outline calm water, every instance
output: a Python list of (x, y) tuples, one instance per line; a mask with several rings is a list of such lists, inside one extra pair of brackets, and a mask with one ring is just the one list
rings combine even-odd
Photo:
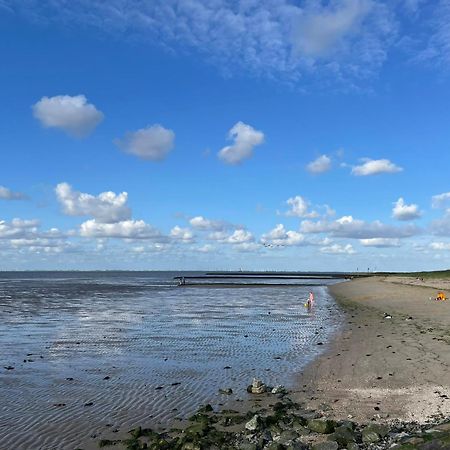
[[(168, 424), (173, 418), (187, 416), (201, 404), (210, 403), (216, 406), (229, 398), (218, 393), (219, 388), (233, 388), (233, 399), (246, 397), (245, 389), (254, 375), (262, 378), (267, 384), (293, 386), (295, 376), (322, 348), (317, 343), (326, 342), (340, 324), (340, 312), (322, 281), (312, 281), (316, 286), (255, 287), (251, 288), (194, 287), (178, 288), (171, 278), (178, 273), (160, 272), (60, 272), (56, 273), (0, 273), (0, 448), (73, 449), (106, 428), (123, 430), (138, 424)], [(316, 308), (310, 313), (302, 306), (312, 289), (317, 299)]]

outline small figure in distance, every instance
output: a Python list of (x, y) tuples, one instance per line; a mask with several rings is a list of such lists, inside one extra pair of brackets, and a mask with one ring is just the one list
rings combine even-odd
[(314, 303), (314, 296), (313, 292), (310, 291), (309, 293), (309, 297), (305, 306), (309, 309), (311, 309), (313, 307)]

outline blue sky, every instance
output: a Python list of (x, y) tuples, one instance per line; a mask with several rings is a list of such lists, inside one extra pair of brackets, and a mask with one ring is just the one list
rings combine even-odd
[(285, 0), (188, 0), (124, 1), (0, 0), (1, 99), (0, 106), (0, 269), (157, 269), (404, 270), (449, 268), (450, 262), (450, 127), (450, 36), (447, 25), (450, 15), (450, 1), (396, 0), (289, 1)]

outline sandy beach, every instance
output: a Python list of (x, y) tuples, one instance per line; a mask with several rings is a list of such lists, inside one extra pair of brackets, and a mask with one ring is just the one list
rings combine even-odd
[[(328, 415), (338, 418), (350, 417), (358, 421), (395, 419), (424, 422), (442, 415), (447, 417), (450, 412), (450, 382), (448, 375), (450, 360), (450, 302), (438, 302), (428, 299), (437, 295), (437, 289), (449, 285), (447, 280), (422, 281), (407, 277), (372, 277), (338, 284), (328, 288), (347, 313), (346, 327), (330, 346), (326, 355), (318, 359), (304, 371), (299, 380), (303, 387), (295, 396), (306, 400), (309, 407), (320, 409), (325, 406)], [(386, 313), (392, 318), (385, 318)]]

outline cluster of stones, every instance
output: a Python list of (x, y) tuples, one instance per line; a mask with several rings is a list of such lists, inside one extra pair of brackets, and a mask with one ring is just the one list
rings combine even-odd
[(389, 426), (375, 423), (360, 425), (348, 420), (342, 421), (330, 420), (317, 411), (306, 410), (289, 398), (285, 389), (281, 386), (270, 388), (256, 378), (247, 390), (258, 395), (266, 392), (276, 401), (268, 407), (243, 414), (233, 410), (224, 410), (216, 414), (210, 405), (201, 408), (189, 420), (189, 425), (183, 429), (175, 429), (162, 433), (157, 433), (149, 429), (138, 428), (130, 431), (130, 438), (122, 441), (100, 441), (100, 447), (119, 445), (129, 450), (141, 450), (145, 449), (156, 450), (229, 450), (233, 449), (248, 450), (330, 450), (346, 449), (350, 450), (369, 449), (378, 450), (391, 448), (395, 450), (439, 450), (450, 449), (450, 423), (437, 426), (421, 427), (416, 424), (399, 424)]

